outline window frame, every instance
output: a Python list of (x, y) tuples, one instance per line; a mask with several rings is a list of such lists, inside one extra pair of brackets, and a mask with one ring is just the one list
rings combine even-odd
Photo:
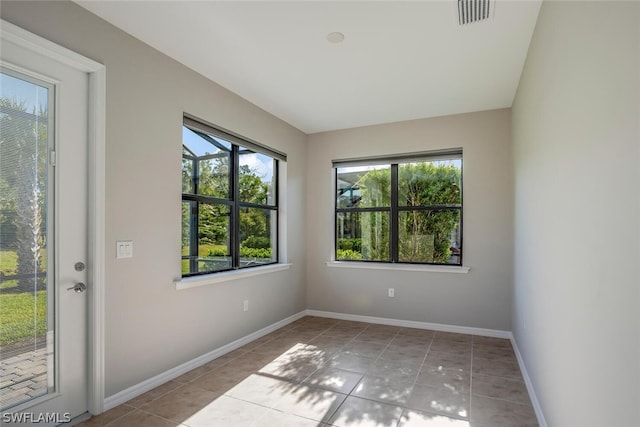
[[(189, 231), (189, 254), (181, 256), (181, 265), (184, 260), (189, 260), (189, 273), (180, 272), (183, 279), (194, 277), (224, 273), (280, 264), (280, 161), (286, 162), (286, 155), (248, 139), (185, 114), (183, 120), (183, 126), (195, 133), (223, 139), (231, 145), (231, 150), (223, 149), (229, 152), (229, 194), (227, 199), (202, 194), (198, 194), (198, 161), (217, 157), (213, 154), (198, 157), (183, 144), (183, 152), (181, 159), (187, 158), (192, 161), (192, 170), (191, 185), (193, 193), (181, 191), (181, 203), (189, 202)], [(227, 206), (229, 210), (229, 249), (231, 261), (230, 267), (217, 270), (198, 271), (197, 264), (199, 260), (199, 208), (201, 204), (207, 204), (213, 206), (219, 205)], [(275, 212), (275, 220), (271, 221), (275, 229), (271, 233), (275, 238), (275, 244), (272, 244), (272, 261), (250, 265), (242, 265), (240, 253), (241, 237), (240, 217), (242, 209), (251, 208)], [(274, 182), (273, 190), (275, 194), (270, 205), (267, 198), (266, 204), (240, 201), (240, 156), (247, 153), (258, 153), (272, 158), (274, 162), (273, 174)], [(188, 151), (191, 155), (185, 157), (184, 150)], [(210, 141), (214, 145), (218, 145)]]
[[(463, 153), (462, 148), (456, 148), (419, 153), (413, 153), (390, 156), (337, 160), (332, 160), (334, 188), (333, 196), (334, 210), (334, 238), (333, 259), (336, 262), (390, 264), (446, 267), (459, 268), (464, 266), (463, 261), (463, 216), (464, 197), (463, 192)], [(459, 211), (459, 246), (458, 263), (412, 262), (399, 260), (399, 216), (401, 212), (410, 212), (413, 211)], [(429, 162), (455, 159), (460, 161), (460, 204), (436, 205), (401, 206), (398, 199), (399, 189), (399, 165), (415, 162)], [(388, 261), (372, 260), (338, 259), (338, 245), (339, 241), (338, 224), (338, 214), (343, 213), (363, 213), (366, 212), (384, 212), (389, 214), (389, 257)], [(375, 166), (378, 165), (390, 165), (390, 205), (374, 207), (350, 207), (342, 208), (338, 206), (338, 194), (339, 188), (338, 169), (342, 167), (365, 166)]]

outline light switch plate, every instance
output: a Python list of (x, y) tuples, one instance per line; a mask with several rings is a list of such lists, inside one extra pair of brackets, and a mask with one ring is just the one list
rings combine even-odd
[(116, 242), (117, 252), (117, 259), (130, 258), (134, 257), (133, 256), (133, 241), (128, 240), (130, 241), (118, 241)]

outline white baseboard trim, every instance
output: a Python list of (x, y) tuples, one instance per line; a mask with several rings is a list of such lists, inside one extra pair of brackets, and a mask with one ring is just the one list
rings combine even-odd
[(348, 314), (307, 309), (305, 315), (345, 320), (356, 321), (370, 323), (413, 328), (434, 330), (436, 331), (460, 333), (466, 334), (500, 338), (511, 339), (512, 335), (510, 331), (497, 330), (462, 326), (441, 324), (424, 322), (404, 320)]
[(215, 359), (276, 330), (293, 322), (305, 316), (307, 311), (302, 311), (248, 335), (191, 360), (128, 388), (108, 397), (104, 401), (104, 411), (111, 409), (180, 376)]
[(525, 382), (526, 387), (530, 397), (532, 404), (534, 410), (540, 427), (548, 427), (546, 420), (543, 413), (542, 408), (537, 398), (533, 385), (529, 376), (523, 359), (516, 342), (514, 335), (510, 331), (510, 339), (522, 374)]

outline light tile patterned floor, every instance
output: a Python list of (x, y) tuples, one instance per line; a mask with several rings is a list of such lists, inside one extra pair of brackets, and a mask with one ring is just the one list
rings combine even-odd
[(229, 427), (267, 426), (422, 427), (525, 427), (538, 425), (511, 345), (508, 340), (312, 317), (305, 317), (86, 422), (82, 426), (216, 426)]

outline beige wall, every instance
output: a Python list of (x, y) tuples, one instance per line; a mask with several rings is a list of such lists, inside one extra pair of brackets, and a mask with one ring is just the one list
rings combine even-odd
[[(69, 2), (2, 2), (2, 18), (107, 65), (107, 187), (106, 392), (108, 396), (306, 308), (408, 320), (514, 331), (539, 398), (550, 426), (640, 425), (640, 324), (639, 265), (640, 255), (640, 160), (639, 3), (544, 2), (513, 109), (497, 110), (315, 134), (309, 137)], [(172, 281), (180, 275), (180, 128), (184, 111), (288, 153), (287, 209), (290, 271), (176, 292)], [(429, 150), (452, 147), (464, 148), (464, 252), (470, 274), (339, 269), (326, 267), (333, 247), (333, 198), (331, 160)], [(115, 260), (115, 240), (134, 240), (134, 259)], [(251, 299), (251, 311), (242, 313), (243, 299)], [(395, 287), (396, 298), (386, 297), (387, 287)]]
[[(305, 244), (296, 236), (304, 235), (306, 135), (124, 33), (70, 2), (3, 2), (1, 10), (2, 18), (106, 65), (107, 74), (106, 179), (106, 397), (306, 308), (305, 307)], [(288, 154), (287, 203), (289, 260), (293, 265), (290, 270), (237, 281), (176, 292), (173, 280), (180, 277), (181, 122), (184, 111), (284, 152)], [(132, 239), (135, 245), (133, 259), (115, 260), (115, 240)], [(251, 310), (243, 314), (241, 302), (249, 298)]]
[(545, 2), (542, 6), (513, 108), (513, 133), (515, 168), (515, 277), (513, 330), (549, 426), (640, 426), (640, 277), (639, 273), (640, 255), (640, 130), (640, 2)]
[[(511, 330), (511, 302), (513, 203), (511, 178), (510, 109), (498, 110), (411, 121), (314, 134), (309, 136), (307, 171), (307, 306), (311, 309), (389, 318), (503, 330)], [(333, 215), (332, 160), (434, 150), (455, 147), (463, 147), (463, 191), (464, 265), (472, 268), (469, 274), (329, 268), (324, 263), (330, 259), (334, 244)], [(387, 298), (388, 287), (395, 287), (395, 298)]]

